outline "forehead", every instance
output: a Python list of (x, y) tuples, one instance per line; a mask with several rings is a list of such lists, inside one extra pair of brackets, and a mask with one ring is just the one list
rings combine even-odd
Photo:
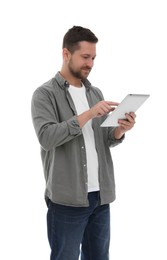
[(92, 43), (85, 41), (81, 41), (79, 44), (80, 48), (75, 51), (76, 52), (80, 53), (81, 54), (88, 54), (94, 56), (96, 55), (96, 43)]

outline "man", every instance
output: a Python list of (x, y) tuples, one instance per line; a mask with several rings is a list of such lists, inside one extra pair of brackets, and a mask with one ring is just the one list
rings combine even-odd
[(33, 122), (41, 147), (41, 154), (46, 182), (46, 187), (45, 196), (48, 207), (47, 219), (48, 237), (51, 249), (51, 260), (78, 260), (81, 244), (81, 260), (105, 260), (109, 259), (110, 226), (110, 210), (109, 205), (115, 198), (115, 188), (113, 166), (112, 160), (110, 152), (110, 147), (121, 143), (124, 138), (124, 134), (134, 126), (135, 120), (135, 113), (126, 114), (126, 120), (119, 120), (119, 127), (99, 127), (109, 112), (113, 111), (115, 106), (119, 103), (104, 100), (101, 91), (91, 85), (87, 78), (94, 64), (94, 60), (96, 56), (96, 46), (98, 39), (89, 29), (78, 26), (73, 26), (65, 35), (63, 41), (63, 62), (61, 71), (57, 73), (55, 77), (40, 87), (34, 92), (32, 100), (32, 116)]

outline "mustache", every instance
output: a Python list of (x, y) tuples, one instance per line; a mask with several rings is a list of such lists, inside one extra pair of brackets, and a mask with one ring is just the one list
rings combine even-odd
[(91, 70), (91, 67), (87, 66), (81, 68), (84, 69)]

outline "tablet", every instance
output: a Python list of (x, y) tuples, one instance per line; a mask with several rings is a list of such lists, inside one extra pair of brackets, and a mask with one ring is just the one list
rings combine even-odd
[(106, 119), (101, 125), (101, 127), (118, 126), (118, 119), (125, 119), (125, 113), (136, 112), (139, 107), (143, 104), (150, 95), (148, 94), (128, 94), (122, 101), (115, 109), (114, 111), (110, 113)]

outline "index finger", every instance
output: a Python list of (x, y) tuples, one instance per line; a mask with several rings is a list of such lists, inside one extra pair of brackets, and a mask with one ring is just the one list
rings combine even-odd
[(118, 102), (108, 101), (106, 101), (107, 104), (111, 106), (118, 106), (120, 104)]
[(130, 112), (129, 114), (134, 120), (136, 118), (136, 114), (134, 112)]

